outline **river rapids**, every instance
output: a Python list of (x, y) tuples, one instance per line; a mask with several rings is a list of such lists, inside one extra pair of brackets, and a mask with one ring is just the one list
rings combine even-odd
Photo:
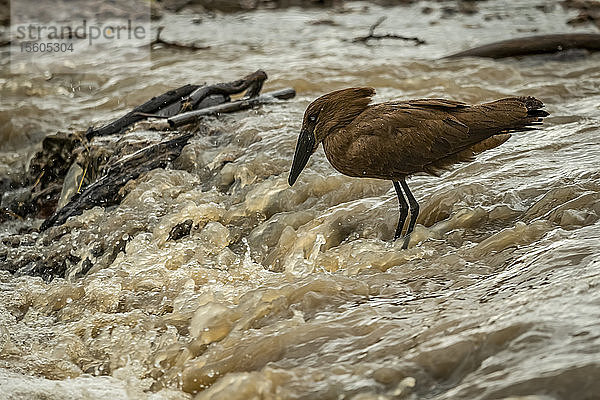
[[(89, 64), (97, 71), (56, 75), (12, 73), (4, 56), (0, 71), (0, 175), (19, 174), (45, 133), (76, 131), (114, 119), (153, 96), (186, 83), (223, 82), (237, 79), (261, 67), (269, 74), (264, 91), (294, 87), (298, 97), (248, 111), (205, 119), (178, 159), (165, 169), (156, 169), (127, 184), (127, 195), (118, 206), (93, 208), (68, 221), (60, 233), (20, 233), (23, 226), (39, 225), (42, 220), (10, 221), (0, 224), (0, 254), (12, 260), (29, 253), (93, 261), (86, 274), (76, 262), (62, 277), (49, 280), (0, 270), (0, 399), (501, 399), (525, 396), (529, 399), (599, 399), (600, 387), (600, 53), (501, 60), (475, 59), (439, 60), (444, 55), (497, 40), (523, 35), (594, 30), (589, 26), (574, 28), (564, 22), (575, 14), (553, 1), (492, 1), (478, 2), (478, 13), (445, 15), (438, 1), (385, 8), (369, 3), (352, 2), (330, 11), (297, 8), (202, 16), (200, 23), (187, 13), (164, 16), (164, 37), (199, 41), (211, 48), (194, 52), (160, 49), (153, 51), (151, 68), (136, 64), (136, 58), (100, 54)], [(474, 103), (505, 97), (531, 95), (543, 100), (550, 115), (539, 130), (514, 134), (508, 142), (438, 177), (414, 176), (409, 183), (422, 208), (408, 251), (392, 240), (398, 213), (392, 182), (344, 177), (331, 168), (320, 148), (292, 188), (286, 182), (305, 106), (323, 93), (350, 86), (371, 86), (377, 90), (375, 102), (439, 96)], [(422, 38), (426, 45), (390, 40), (355, 43), (382, 14), (388, 17), (377, 30)], [(195, 223), (189, 235), (177, 240), (167, 240), (173, 226), (189, 219)], [(113, 253), (98, 251), (120, 242)], [(134, 131), (132, 137), (158, 133)]]

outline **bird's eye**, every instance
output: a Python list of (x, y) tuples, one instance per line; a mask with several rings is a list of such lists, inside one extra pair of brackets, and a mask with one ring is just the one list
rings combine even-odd
[(309, 116), (309, 121), (311, 122), (315, 122), (317, 120), (317, 116), (313, 115), (311, 116)]

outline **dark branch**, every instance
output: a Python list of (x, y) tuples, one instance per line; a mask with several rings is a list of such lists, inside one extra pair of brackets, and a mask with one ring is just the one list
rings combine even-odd
[(272, 102), (276, 100), (283, 100), (293, 98), (295, 95), (295, 90), (290, 88), (277, 91), (266, 93), (257, 97), (249, 98), (244, 98), (240, 100), (185, 113), (179, 114), (168, 119), (169, 125), (174, 128), (195, 122), (202, 117), (212, 115), (217, 115), (221, 113), (226, 113), (238, 111), (251, 108), (258, 105)]
[(267, 74), (261, 69), (243, 78), (232, 82), (201, 86), (197, 85), (186, 85), (158, 96), (137, 107), (122, 117), (100, 128), (90, 127), (86, 133), (88, 141), (96, 136), (104, 136), (120, 133), (136, 122), (152, 117), (171, 117), (182, 112), (216, 105), (228, 102), (230, 99), (229, 95), (240, 93), (246, 90), (245, 98), (256, 96), (262, 88), (264, 82), (267, 78)]
[(198, 85), (186, 85), (177, 89), (169, 91), (159, 96), (155, 97), (143, 104), (134, 108), (133, 110), (122, 117), (102, 127), (98, 128), (90, 127), (86, 133), (87, 140), (89, 140), (96, 136), (105, 136), (120, 133), (134, 123), (147, 118), (145, 114), (156, 114), (162, 109), (173, 103), (180, 101), (183, 97), (187, 96), (199, 87)]
[(370, 40), (394, 39), (414, 42), (415, 46), (426, 44), (426, 41), (421, 39), (417, 37), (409, 37), (393, 34), (385, 34), (383, 35), (374, 33), (375, 29), (387, 18), (385, 17), (381, 17), (369, 28), (369, 34), (366, 36), (357, 37), (352, 40), (353, 43), (357, 43), (361, 42), (366, 44)]
[(182, 106), (179, 112), (183, 111), (187, 111), (198, 108), (199, 103), (209, 96), (216, 95), (228, 96), (232, 94), (240, 93), (245, 90), (247, 91), (243, 98), (255, 97), (261, 90), (264, 82), (267, 78), (267, 74), (261, 70), (257, 70), (257, 71), (243, 78), (236, 81), (225, 83), (219, 83), (208, 86), (202, 86), (181, 101)]

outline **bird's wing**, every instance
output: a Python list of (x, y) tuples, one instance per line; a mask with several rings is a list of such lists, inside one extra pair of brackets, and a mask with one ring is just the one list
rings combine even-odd
[(463, 103), (440, 99), (427, 99), (404, 102), (396, 102), (384, 103), (372, 106), (360, 115), (353, 123), (353, 130), (360, 133), (356, 145), (355, 151), (367, 151), (375, 157), (374, 162), (397, 171), (401, 170), (407, 174), (423, 171), (425, 166), (450, 155), (460, 151), (466, 147), (473, 144), (473, 138), (469, 134), (469, 128), (453, 116), (450, 111), (458, 108), (467, 107)]
[(416, 100), (412, 100), (401, 102), (414, 106), (420, 106), (428, 108), (447, 108), (452, 109), (468, 107), (466, 103), (458, 101), (451, 100), (445, 99), (418, 99)]

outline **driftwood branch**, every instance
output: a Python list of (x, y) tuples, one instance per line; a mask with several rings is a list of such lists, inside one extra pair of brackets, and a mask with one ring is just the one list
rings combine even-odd
[(257, 71), (241, 79), (232, 82), (224, 83), (219, 83), (208, 86), (203, 86), (197, 89), (181, 101), (181, 107), (180, 111), (187, 111), (198, 108), (198, 107), (203, 100), (209, 96), (219, 95), (227, 97), (228, 100), (230, 95), (240, 93), (245, 90), (248, 91), (244, 94), (244, 98), (256, 97), (262, 88), (264, 82), (267, 78), (267, 74), (261, 70), (257, 70)]
[(446, 56), (445, 58), (478, 57), (493, 58), (495, 59), (540, 54), (548, 54), (555, 53), (567, 50), (581, 49), (591, 51), (600, 51), (600, 34), (555, 34), (551, 35), (541, 35), (507, 40), (493, 43), (471, 49)]
[(122, 117), (98, 129), (90, 127), (86, 133), (87, 140), (97, 136), (104, 136), (120, 133), (136, 122), (152, 117), (163, 117), (167, 118), (186, 111), (223, 104), (230, 100), (230, 95), (240, 93), (246, 90), (245, 98), (256, 96), (262, 88), (264, 82), (267, 78), (267, 74), (261, 69), (241, 79), (231, 82), (203, 86), (197, 85), (186, 85), (174, 90), (169, 91), (137, 107)]
[(238, 111), (251, 108), (257, 105), (269, 103), (278, 100), (282, 100), (292, 98), (295, 96), (295, 90), (290, 88), (277, 91), (266, 93), (257, 97), (249, 98), (245, 98), (240, 100), (219, 105), (185, 113), (179, 114), (166, 120), (173, 129), (196, 121), (200, 118), (206, 116)]
[(393, 34), (385, 34), (383, 35), (379, 34), (375, 34), (375, 29), (388, 17), (381, 17), (370, 27), (368, 35), (354, 38), (351, 42), (356, 43), (361, 42), (366, 44), (370, 40), (394, 39), (414, 42), (415, 46), (426, 44), (426, 41), (421, 39), (417, 37), (409, 37)]
[(165, 107), (160, 110), (154, 115), (151, 117), (160, 118), (167, 118), (175, 115), (191, 107), (193, 109), (197, 109), (214, 106), (220, 104), (225, 103), (230, 101), (229, 95), (214, 94), (216, 95), (209, 95), (195, 103), (198, 104), (194, 107), (189, 106), (189, 96), (186, 96), (171, 104)]
[(162, 45), (169, 48), (188, 50), (196, 51), (197, 50), (203, 50), (210, 49), (210, 46), (198, 45), (194, 43), (184, 43), (173, 41), (166, 41), (160, 37), (161, 34), (164, 29), (164, 26), (159, 26), (157, 29), (157, 33), (156, 37), (150, 44), (151, 47), (158, 44)]
[(137, 178), (143, 173), (158, 168), (163, 168), (179, 156), (183, 148), (193, 134), (185, 134), (172, 139), (149, 146), (125, 157), (109, 168), (105, 174), (95, 182), (87, 187), (80, 193), (75, 194), (66, 205), (45, 221), (40, 228), (41, 232), (53, 226), (65, 223), (69, 217), (79, 215), (85, 210), (98, 206), (105, 207), (119, 203), (123, 195), (119, 190), (129, 181)]
[(179, 102), (183, 98), (189, 95), (200, 86), (188, 84), (177, 89), (169, 91), (159, 96), (153, 98), (147, 102), (137, 107), (122, 117), (104, 126), (97, 129), (93, 127), (88, 128), (86, 135), (87, 139), (89, 140), (96, 136), (105, 136), (120, 133), (134, 123), (147, 118), (147, 114), (155, 114), (163, 108), (171, 104)]

